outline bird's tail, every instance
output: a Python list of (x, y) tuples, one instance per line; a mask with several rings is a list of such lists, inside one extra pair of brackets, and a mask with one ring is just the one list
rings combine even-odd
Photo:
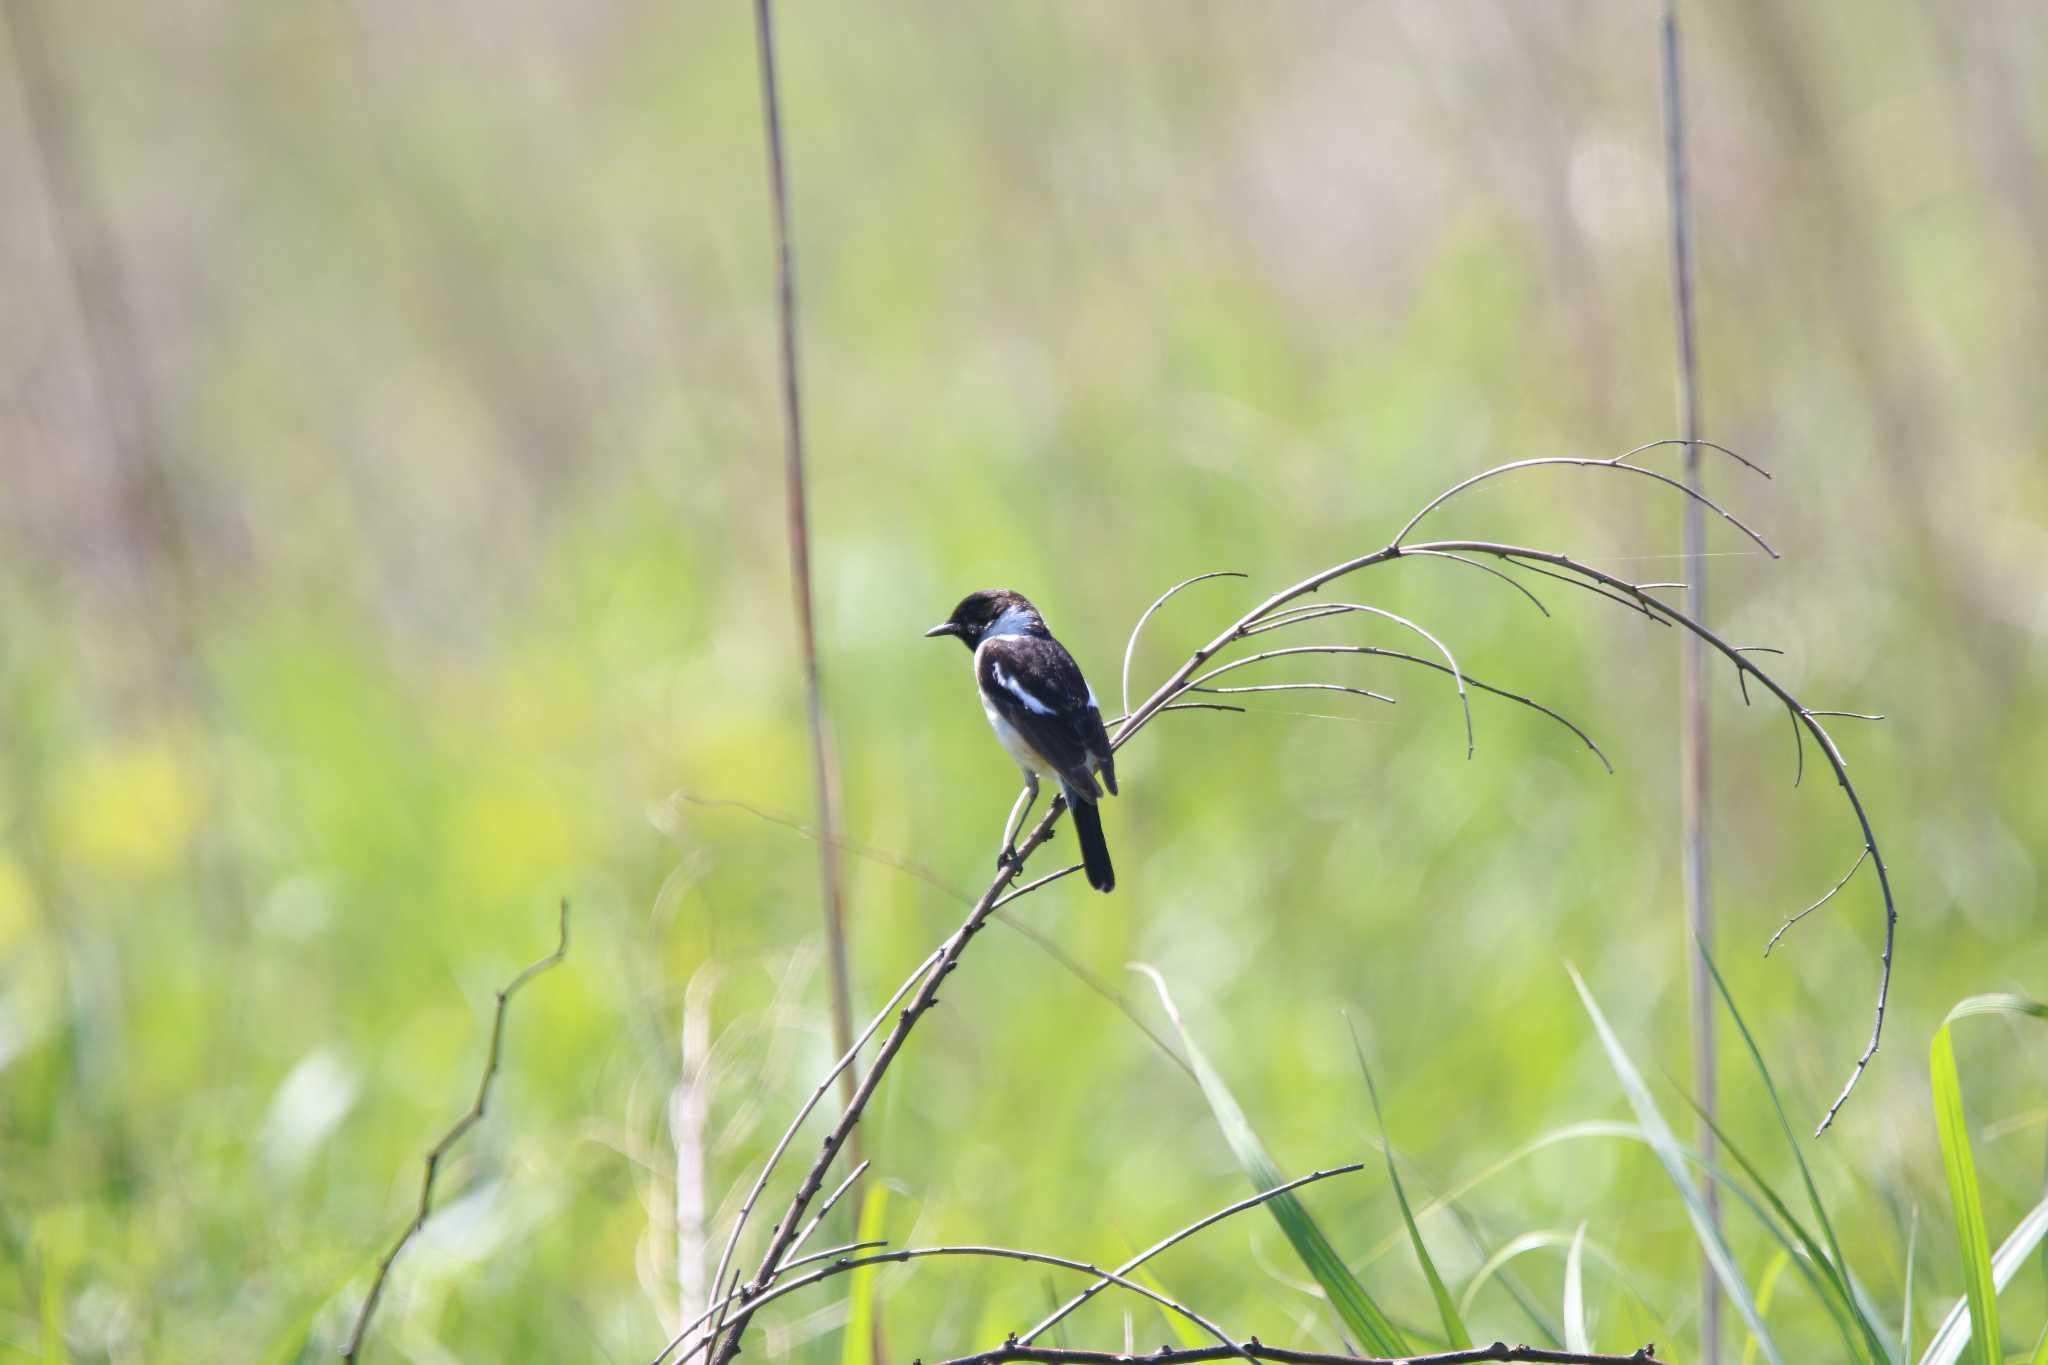
[(1085, 873), (1092, 887), (1101, 892), (1110, 892), (1115, 886), (1115, 876), (1096, 803), (1069, 790), (1066, 795), (1080, 846)]

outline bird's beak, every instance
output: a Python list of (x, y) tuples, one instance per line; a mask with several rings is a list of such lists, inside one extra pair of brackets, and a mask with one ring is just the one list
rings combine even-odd
[(926, 638), (933, 638), (951, 635), (957, 636), (961, 633), (961, 629), (956, 623), (949, 621), (935, 626), (923, 633)]

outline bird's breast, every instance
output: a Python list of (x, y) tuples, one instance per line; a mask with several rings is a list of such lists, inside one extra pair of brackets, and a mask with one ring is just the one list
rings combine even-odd
[(1047, 776), (1055, 775), (1055, 770), (1030, 744), (1020, 732), (1005, 719), (995, 706), (984, 693), (981, 698), (985, 713), (1000, 743), (1021, 768)]

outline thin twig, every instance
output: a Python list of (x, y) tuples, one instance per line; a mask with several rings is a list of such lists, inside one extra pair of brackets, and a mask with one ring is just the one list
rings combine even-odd
[(1271, 614), (1243, 631), (1243, 636), (1247, 638), (1277, 630), (1310, 620), (1349, 613), (1354, 609), (1348, 604), (1316, 604), (1311, 606), (1294, 607)]
[(727, 1365), (738, 1352), (743, 1334), (794, 1236), (796, 1226), (822, 1186), (823, 1179), (859, 1121), (870, 1098), (918, 1021), (937, 1003), (939, 987), (954, 968), (1029, 855), (1048, 839), (1065, 806), (1064, 797), (1055, 797), (1036, 826), (1017, 846), (1017, 860), (998, 869), (988, 889), (975, 903), (964, 922), (935, 953), (928, 970), (922, 968), (921, 985), (902, 1012), (837, 1123), (825, 1137), (819, 1154), (802, 1180), (772, 1234), (755, 1274), (739, 1291), (745, 1305), (728, 1327), (722, 1323), (705, 1340), (720, 1339), (713, 1365)]
[[(1654, 620), (1693, 632), (1778, 698), (1798, 724), (1812, 731), (1843, 787), (1877, 869), (1886, 913), (1885, 947), (1872, 1035), (1842, 1091), (1819, 1125), (1825, 1130), (1878, 1049), (1887, 1002), (1896, 929), (1896, 905), (1868, 815), (1847, 776), (1846, 766), (1823, 726), (1783, 686), (1697, 620), (1628, 581), (1558, 552), (1488, 541), (1442, 540), (1407, 546), (1398, 541), (1330, 566), (1268, 596), (1192, 654), (1119, 724), (1111, 748), (1124, 747), (1162, 711), (1185, 704), (1189, 688), (1249, 659), (1210, 668), (1216, 656), (1331, 582), (1410, 554), (1489, 558), (1558, 577), (1627, 604)], [(777, 1278), (797, 1229), (881, 1081), (919, 1021), (937, 1004), (939, 990), (1030, 857), (1049, 838), (1066, 805), (1057, 797), (1017, 848), (1017, 859), (1002, 866), (956, 930), (935, 952), (935, 962), (914, 980), (920, 982), (790, 1200), (752, 1277), (735, 1292), (738, 1312), (692, 1349), (713, 1349), (712, 1365), (730, 1365), (755, 1309), (796, 1285)], [(1462, 683), (1462, 670), (1388, 650), (1359, 646), (1318, 646), (1304, 652), (1374, 653), (1440, 667)], [(1509, 1356), (1477, 1354), (1442, 1359), (1581, 1359), (1567, 1355)], [(1646, 473), (1617, 459), (1582, 463)], [(1569, 727), (1599, 753), (1585, 733), (1548, 709), (1537, 707)], [(1484, 688), (1525, 704), (1537, 705), (1503, 689)], [(889, 1259), (910, 1259), (909, 1253), (890, 1253)]]
[(1328, 690), (1358, 695), (1389, 704), (1396, 704), (1396, 699), (1388, 695), (1365, 689), (1338, 684), (1319, 682), (1291, 682), (1248, 686), (1190, 688), (1208, 694), (1231, 694), (1310, 690)]
[[(856, 1165), (826, 1199), (821, 1203), (817, 1212), (791, 1244), (789, 1255), (794, 1256), (815, 1232), (850, 1187), (867, 1169), (870, 1163), (864, 1160)], [(816, 1257), (806, 1257), (794, 1260), (786, 1260), (784, 1264), (785, 1269)]]
[[(835, 1080), (853, 1064), (859, 1048), (871, 1038), (905, 994), (928, 974), (941, 953), (934, 951), (901, 985), (856, 1041), (845, 1050), (835, 1064), (818, 1083), (789, 1125), (768, 1158), (737, 1215), (712, 1280), (714, 1287), (722, 1283), (741, 1234), (769, 1178), (800, 1128)], [(794, 1228), (777, 1251), (778, 1256), (785, 1253), (794, 1242)]]
[(1434, 551), (1411, 551), (1408, 553), (1449, 559), (1482, 571), (1502, 580), (1526, 597), (1546, 619), (1552, 614), (1532, 590), (1515, 578), (1498, 568), (1466, 556)]
[[(833, 847), (867, 861), (894, 868), (920, 880), (963, 904), (971, 903), (973, 897), (952, 885), (930, 868), (908, 857), (878, 846), (841, 837), (833, 841)], [(679, 791), (672, 794), (670, 800), (701, 807), (736, 809), (768, 823), (780, 826), (809, 839), (823, 841), (823, 837), (815, 827), (739, 799), (698, 796)]]
[(1012, 902), (1049, 884), (1082, 869), (1083, 864), (1074, 864), (1038, 878), (999, 897), (993, 905), (992, 910), (1000, 910)]
[(1886, 921), (1884, 943), (1872, 1033), (1842, 1089), (1815, 1130), (1825, 1132), (1879, 1048), (1888, 998), (1896, 935), (1897, 905), (1867, 811), (1848, 776), (1846, 765), (1827, 731), (1782, 684), (1688, 613), (1640, 590), (1633, 583), (1561, 553), (1491, 541), (1445, 540), (1410, 546), (1397, 543), (1328, 567), (1268, 597), (1191, 656), (1131, 717), (1111, 742), (1118, 749), (1130, 741), (1159, 709), (1179, 698), (1195, 675), (1217, 654), (1244, 637), (1254, 625), (1334, 581), (1397, 558), (1413, 550), (1453, 552), (1490, 557), (1532, 568), (1541, 565), (1631, 603), (1653, 618), (1695, 634), (1771, 692), (1786, 707), (1797, 734), (1802, 726), (1819, 742), (1844, 791), (1877, 868)]
[[(1271, 658), (1297, 654), (1357, 654), (1381, 657), (1412, 663), (1447, 674), (1450, 670), (1441, 663), (1402, 651), (1373, 646), (1347, 645), (1313, 645), (1289, 647), (1265, 651), (1225, 663), (1203, 674), (1187, 685), (1186, 690), (1214, 691), (1204, 685), (1207, 680), (1232, 670)], [(1544, 714), (1569, 730), (1591, 750), (1611, 775), (1614, 771), (1613, 765), (1601, 748), (1584, 729), (1559, 712), (1524, 695), (1500, 688), (1465, 673), (1463, 681), (1477, 689), (1518, 703)]]
[[(751, 1293), (752, 1285), (740, 1292), (748, 1301), (746, 1311), (748, 1315), (771, 1302), (832, 1277), (864, 1267), (936, 1257), (958, 1256), (1004, 1259), (1061, 1268), (1091, 1275), (1145, 1298), (1195, 1324), (1219, 1342), (1219, 1358), (1235, 1357), (1255, 1361), (1248, 1347), (1201, 1314), (1161, 1292), (1091, 1263), (1029, 1250), (985, 1245), (947, 1245), (903, 1249), (841, 1260), (814, 1273), (791, 1280), (781, 1281), (761, 1292)], [(712, 1338), (708, 1336), (674, 1358), (672, 1365), (680, 1365), (706, 1348)], [(652, 1365), (663, 1365), (663, 1358), (658, 1356)]]
[(1448, 648), (1435, 635), (1409, 618), (1376, 606), (1348, 602), (1326, 604), (1335, 610), (1373, 615), (1400, 625), (1421, 637), (1434, 647), (1443, 657), (1456, 686), (1463, 714), (1468, 745), (1466, 757), (1471, 758), (1477, 749), (1468, 696), (1466, 692), (1465, 677)]
[[(1778, 699), (1791, 716), (1795, 736), (1811, 735), (1819, 745), (1849, 803), (1878, 874), (1885, 915), (1884, 943), (1872, 1034), (1843, 1087), (1816, 1129), (1816, 1135), (1826, 1130), (1867, 1068), (1881, 1041), (1884, 1017), (1887, 1010), (1896, 936), (1897, 908), (1888, 873), (1863, 801), (1848, 776), (1846, 761), (1821, 721), (1784, 686), (1713, 631), (1683, 610), (1642, 594), (1636, 598), (1665, 620), (1697, 636), (1704, 644), (1731, 661)], [(1625, 595), (1635, 593), (1634, 584), (1561, 554), (1490, 542), (1449, 541), (1416, 548), (1446, 548), (1516, 560), (1537, 559)], [(1803, 773), (1803, 737), (1799, 748)]]
[(427, 1152), (415, 1216), (381, 1259), (340, 1355), (351, 1364), (357, 1360), (369, 1325), (380, 1302), (394, 1262), (431, 1216), (435, 1188), (441, 1162), (454, 1145), (485, 1116), (490, 1090), (500, 1064), (507, 1011), (510, 1000), (528, 981), (564, 960), (569, 944), (569, 902), (564, 898), (559, 907), (558, 943), (550, 953), (528, 965), (495, 993), (495, 1005), (486, 1060), (472, 1105)]
[(1247, 574), (1237, 571), (1210, 571), (1183, 580), (1161, 594), (1139, 617), (1128, 639), (1121, 670), (1121, 701), (1126, 714), (1130, 713), (1130, 673), (1136, 645), (1141, 632), (1151, 618), (1165, 603), (1184, 589), (1196, 583), (1220, 577), (1248, 578)]
[[(1655, 623), (1668, 627), (1669, 623), (1656, 616), (1635, 600), (1609, 592), (1595, 584), (1533, 564), (1524, 562), (1516, 557), (1508, 561), (1526, 571), (1545, 576), (1581, 589), (1615, 603), (1644, 616)], [(1404, 549), (1405, 554), (1415, 553), (1414, 549)]]
[[(1062, 949), (1056, 942), (1030, 924), (1002, 912), (1001, 905), (993, 917), (1006, 928), (1020, 935), (1120, 1011), (1156, 1044), (1175, 1065), (1187, 1070), (1187, 1064), (1117, 989)], [(843, 851), (916, 878), (964, 906), (972, 905), (975, 897), (948, 882), (932, 870), (908, 856), (880, 846), (842, 839), (838, 845)], [(730, 807), (812, 840), (819, 837), (815, 829), (798, 821), (740, 800), (724, 798), (705, 798), (678, 792), (672, 799), (710, 808)], [(1180, 703), (1164, 710), (1205, 710), (1246, 714), (1246, 707), (1213, 703)], [(815, 1221), (798, 1244), (815, 1229)], [(826, 1208), (835, 1200), (827, 1199)]]
[[(1361, 1170), (1364, 1163), (1351, 1163), (1344, 1166), (1314, 1172), (1243, 1199), (1204, 1217), (1161, 1240), (1116, 1268), (1116, 1275), (1128, 1275), (1159, 1254), (1191, 1236), (1238, 1213), (1258, 1206), (1276, 1197), (1312, 1183)], [(1052, 1313), (1014, 1340), (1026, 1347), (1113, 1282), (1105, 1276), (1061, 1305)]]
[(1870, 855), (1870, 850), (1867, 846), (1861, 850), (1848, 872), (1825, 894), (1809, 906), (1788, 918), (1770, 938), (1764, 951), (1764, 956), (1768, 957), (1775, 945), (1791, 927), (1829, 902), (1854, 876)]
[(1267, 1346), (1255, 1338), (1243, 1344), (1241, 1353), (1218, 1347), (1166, 1348), (1140, 1355), (1071, 1348), (1030, 1346), (1017, 1341), (988, 1351), (938, 1362), (934, 1365), (1008, 1365), (1011, 1361), (1035, 1365), (1192, 1365), (1244, 1355), (1282, 1365), (1482, 1365), (1486, 1362), (1539, 1362), (1543, 1365), (1659, 1365), (1652, 1344), (1628, 1354), (1583, 1353), (1495, 1342), (1485, 1347), (1397, 1358), (1369, 1357)]
[[(1416, 514), (1395, 538), (1393, 544), (1398, 546), (1422, 519), (1451, 498), (1480, 482), (1519, 469), (1546, 466), (1613, 468), (1637, 474), (1665, 484), (1684, 493), (1698, 504), (1716, 513), (1741, 532), (1773, 559), (1781, 557), (1759, 533), (1717, 503), (1678, 480), (1640, 465), (1628, 463), (1625, 455), (1606, 460), (1572, 457), (1542, 457), (1512, 462), (1474, 475), (1440, 495)], [(1690, 446), (1701, 444), (1697, 442), (1676, 442)]]

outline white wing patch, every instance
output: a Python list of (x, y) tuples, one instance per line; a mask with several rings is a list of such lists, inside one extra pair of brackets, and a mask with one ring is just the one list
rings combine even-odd
[(1048, 706), (1032, 695), (1015, 679), (1008, 675), (998, 663), (992, 670), (995, 681), (1019, 700), (1030, 712), (1040, 715), (1054, 715), (1054, 708)]
[(1091, 710), (1099, 710), (1099, 705), (1095, 694), (1091, 685), (1089, 685), (1087, 695), (1087, 704)]

